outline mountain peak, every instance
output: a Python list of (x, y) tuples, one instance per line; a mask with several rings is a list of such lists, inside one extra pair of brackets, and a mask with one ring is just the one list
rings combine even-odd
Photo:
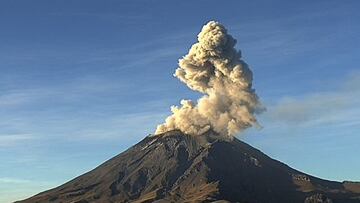
[(267, 156), (260, 151), (237, 139), (221, 139), (211, 130), (200, 136), (187, 135), (177, 130), (173, 130), (154, 136), (148, 136), (140, 142), (122, 153), (109, 160), (93, 170), (63, 185), (48, 191), (41, 193), (21, 202), (75, 202), (79, 203), (94, 202), (211, 202), (216, 201), (235, 202), (309, 202), (319, 199), (331, 200), (343, 202), (359, 202), (360, 192), (356, 183), (347, 184), (319, 179), (293, 169), (286, 165)]

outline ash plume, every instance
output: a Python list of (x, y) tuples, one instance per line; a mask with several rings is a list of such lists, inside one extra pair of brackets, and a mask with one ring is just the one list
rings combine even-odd
[(179, 60), (179, 65), (174, 75), (187, 85), (191, 89), (200, 92), (204, 94), (196, 103), (190, 100), (181, 100), (181, 107), (171, 106), (172, 115), (166, 118), (165, 123), (158, 125), (155, 134), (159, 134), (171, 130), (180, 130), (185, 133), (196, 136), (202, 134), (210, 129), (218, 133), (222, 136), (226, 136), (231, 137), (249, 127), (258, 125), (255, 115), (263, 110), (255, 91), (252, 87), (252, 73), (248, 66), (241, 58), (241, 52), (234, 48), (236, 41), (232, 36), (228, 34), (226, 28), (218, 22), (209, 21), (202, 29), (198, 36), (198, 42), (191, 46), (188, 54)]

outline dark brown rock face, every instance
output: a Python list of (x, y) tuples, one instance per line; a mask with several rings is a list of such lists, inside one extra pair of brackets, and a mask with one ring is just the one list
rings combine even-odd
[(211, 131), (202, 136), (197, 137), (186, 135), (178, 131), (170, 131), (161, 136), (147, 137), (137, 144), (91, 171), (74, 179), (58, 187), (18, 202), (27, 203), (43, 202), (62, 203), (83, 203), (94, 202), (98, 203), (117, 202), (240, 202), (258, 203), (257, 202), (275, 203), (320, 202), (360, 202), (360, 192), (356, 189), (360, 186), (356, 183), (349, 183), (345, 185), (341, 183), (319, 179), (297, 171), (278, 161), (272, 159), (256, 149), (236, 139), (230, 140), (217, 140)]

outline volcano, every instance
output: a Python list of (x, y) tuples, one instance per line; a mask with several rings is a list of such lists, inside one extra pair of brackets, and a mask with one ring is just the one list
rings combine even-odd
[(200, 136), (191, 136), (175, 130), (154, 136), (148, 136), (132, 147), (89, 172), (74, 179), (56, 188), (43, 192), (23, 201), (17, 201), (23, 203), (41, 203), (45, 202), (58, 203), (88, 203), (93, 202), (100, 203), (137, 202), (156, 202), (160, 203), (171, 202), (235, 202), (264, 203), (331, 202), (360, 202), (360, 184), (353, 182), (337, 182), (324, 180), (305, 174), (269, 157), (260, 151), (237, 139), (220, 139), (216, 133), (210, 131)]

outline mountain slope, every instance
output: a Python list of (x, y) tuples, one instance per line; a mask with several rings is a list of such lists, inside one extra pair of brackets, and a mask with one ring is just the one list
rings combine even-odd
[(325, 202), (332, 200), (336, 202), (360, 202), (360, 193), (359, 184), (350, 182), (343, 183), (323, 180), (310, 176), (293, 169), (282, 163), (270, 158), (258, 150), (236, 139), (232, 140), (218, 140), (211, 131), (205, 135), (196, 137), (183, 134), (179, 131), (170, 131), (161, 136), (147, 137), (137, 144), (91, 171), (63, 185), (30, 198), (19, 202), (27, 203), (32, 202), (52, 202), (56, 203), (65, 202), (83, 203), (90, 202), (211, 202), (215, 201), (220, 202), (316, 202), (321, 199)]

